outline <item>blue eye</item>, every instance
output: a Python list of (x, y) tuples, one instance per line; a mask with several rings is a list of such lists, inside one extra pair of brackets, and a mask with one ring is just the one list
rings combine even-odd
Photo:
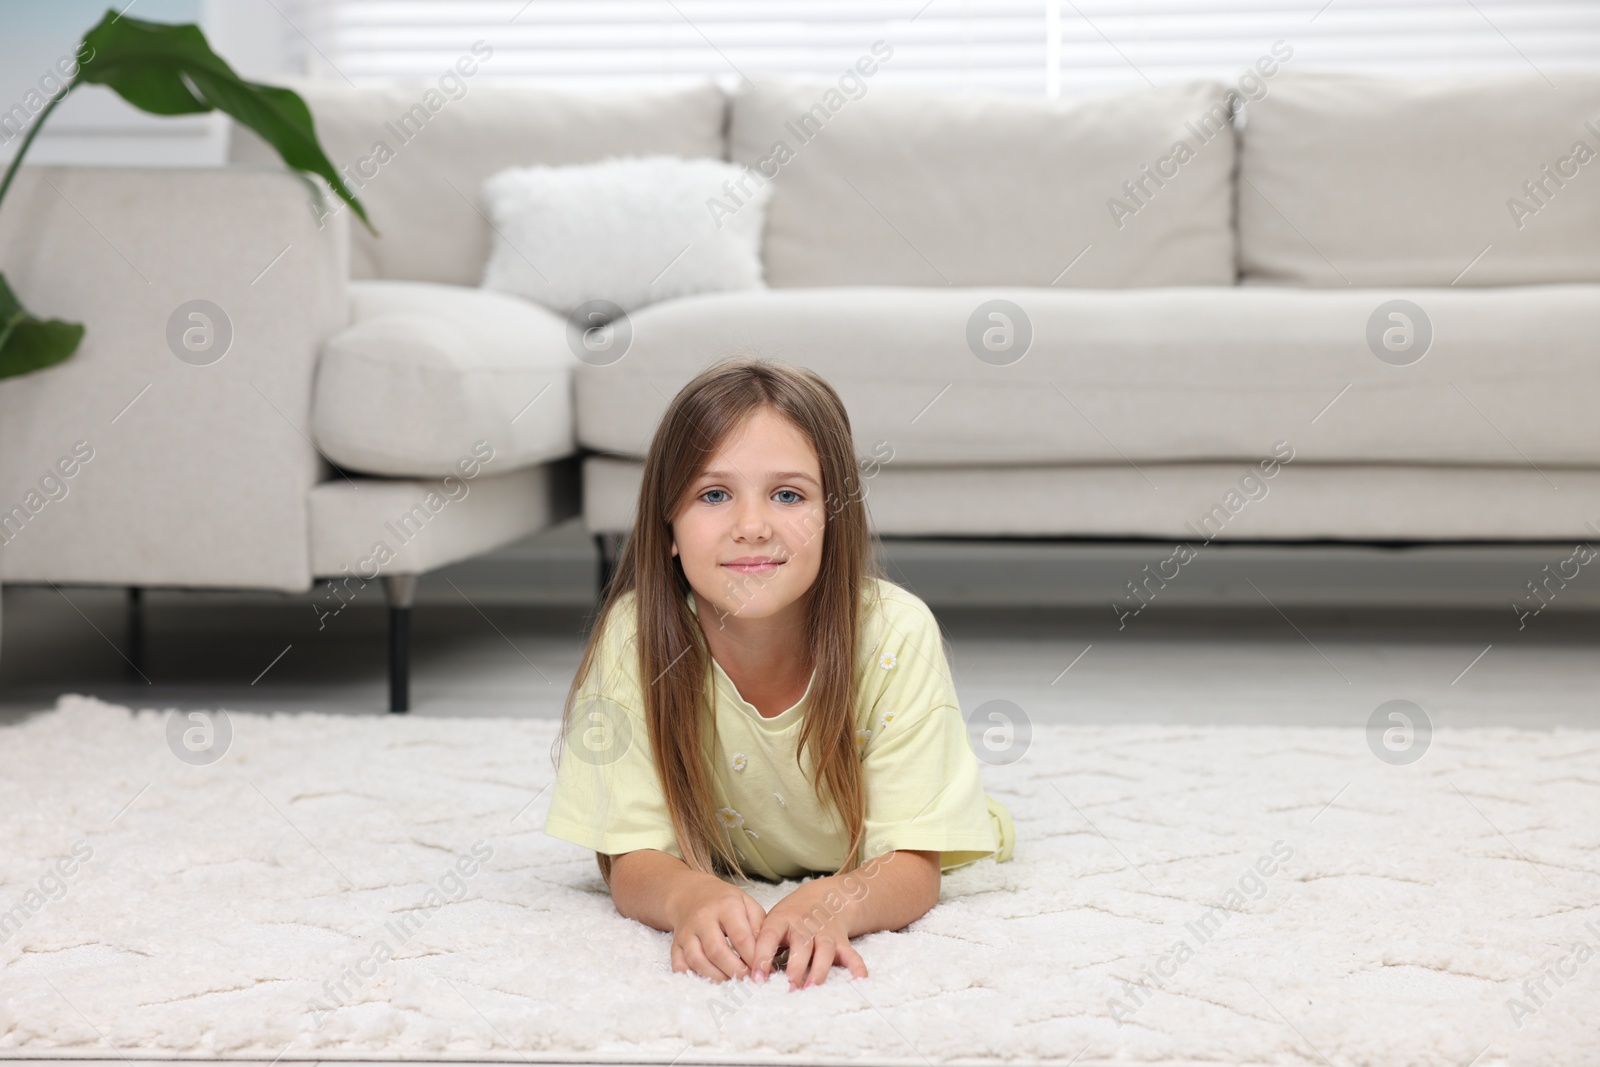
[[(803, 501), (803, 495), (798, 491), (791, 489), (780, 489), (773, 495), (790, 494), (796, 499), (790, 500), (780, 500), (780, 503), (789, 504), (795, 504)], [(698, 498), (712, 504), (716, 504), (724, 502), (723, 500), (705, 500), (712, 494), (722, 494), (726, 495), (727, 491), (718, 487), (704, 491)]]

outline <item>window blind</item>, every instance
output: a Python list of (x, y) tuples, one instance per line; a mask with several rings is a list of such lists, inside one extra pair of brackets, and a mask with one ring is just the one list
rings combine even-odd
[(1600, 66), (1600, 0), (1006, 0), (490, 0), (278, 0), (300, 48), (306, 73), (366, 85), (434, 77), (480, 40), (495, 50), (480, 74), (495, 81), (565, 88), (661, 87), (714, 79), (730, 89), (746, 77), (833, 78), (881, 39), (895, 49), (879, 80), (905, 86), (1065, 95), (1208, 77), (1230, 80), (1280, 40), (1293, 50), (1293, 65), (1412, 77), (1534, 70), (1557, 84), (1562, 71)]

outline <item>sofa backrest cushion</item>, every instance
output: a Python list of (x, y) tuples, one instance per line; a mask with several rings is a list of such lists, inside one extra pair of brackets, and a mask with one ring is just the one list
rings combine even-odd
[[(485, 178), (506, 167), (594, 162), (610, 156), (661, 154), (724, 159), (725, 95), (711, 82), (688, 90), (573, 93), (466, 82), (459, 98), (446, 97), (431, 83), (371, 89), (303, 80), (286, 83), (306, 98), (318, 136), (334, 165), (361, 185), (355, 191), (380, 236), (374, 237), (352, 216), (352, 277), (478, 285), (489, 257), (491, 231), (480, 195)], [(274, 151), (235, 123), (230, 158), (238, 162), (282, 165)], [(342, 202), (329, 195), (329, 209), (343, 209)]]
[[(870, 87), (849, 95), (836, 85), (757, 81), (732, 97), (729, 136), (730, 160), (749, 166), (751, 179), (773, 182), (763, 249), (767, 280), (772, 287), (847, 285), (1000, 285), (1111, 287), (1232, 284), (1236, 279), (1231, 178), (1237, 152), (1223, 84), (1200, 82), (1064, 100), (990, 94), (939, 94)], [(857, 77), (849, 88), (872, 84)]]
[(1560, 71), (1550, 74), (1558, 89), (1538, 73), (1459, 80), (1410, 80), (1286, 70), (1263, 98), (1247, 105), (1242, 128), (1238, 203), (1240, 262), (1245, 281), (1312, 286), (1491, 285), (1600, 281), (1600, 78), (1598, 74)]

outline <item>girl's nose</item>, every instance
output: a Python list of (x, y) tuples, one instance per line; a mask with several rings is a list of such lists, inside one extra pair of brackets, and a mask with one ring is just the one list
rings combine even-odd
[(736, 532), (745, 537), (763, 538), (770, 533), (770, 525), (764, 511), (758, 506), (746, 506), (736, 515), (735, 526)]

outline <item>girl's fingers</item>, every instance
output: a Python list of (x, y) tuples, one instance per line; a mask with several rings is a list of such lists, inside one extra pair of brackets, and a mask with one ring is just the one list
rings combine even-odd
[(853, 945), (848, 942), (841, 942), (838, 948), (840, 962), (844, 964), (854, 978), (864, 978), (869, 975), (863, 958)]
[(764, 924), (766, 916), (765, 909), (751, 897), (747, 895), (744, 899), (747, 918), (754, 938), (754, 933), (759, 931)]
[(713, 963), (725, 977), (740, 977), (749, 970), (720, 926), (709, 942), (703, 941), (701, 944), (709, 961)]
[(754, 970), (756, 959), (756, 940), (764, 915), (759, 904), (746, 896), (743, 909), (736, 909), (730, 917), (727, 927), (727, 935), (743, 966), (740, 976), (744, 977)]
[[(757, 938), (766, 921), (766, 910), (752, 898), (747, 896), (745, 900), (746, 910), (750, 929), (749, 954), (746, 959), (752, 969), (756, 968), (757, 958)], [(745, 951), (744, 947), (740, 946), (741, 954)]]
[(753, 968), (762, 972), (764, 976), (769, 975), (780, 969), (774, 965), (774, 957), (783, 940), (786, 930), (783, 924), (766, 916), (755, 939), (755, 952)]
[(684, 951), (686, 961), (694, 972), (719, 983), (727, 979), (727, 975), (708, 959), (698, 937), (692, 936), (687, 939)]
[(807, 938), (802, 940), (791, 938), (789, 946), (790, 951), (786, 973), (793, 988), (803, 987), (810, 962), (810, 958), (815, 946), (815, 938)]
[(683, 948), (674, 940), (670, 953), (671, 968), (674, 973), (685, 973), (688, 969), (687, 964), (685, 960)]
[(804, 984), (820, 984), (826, 979), (834, 961), (835, 951), (835, 944), (831, 938), (819, 935), (813, 942), (813, 958)]

